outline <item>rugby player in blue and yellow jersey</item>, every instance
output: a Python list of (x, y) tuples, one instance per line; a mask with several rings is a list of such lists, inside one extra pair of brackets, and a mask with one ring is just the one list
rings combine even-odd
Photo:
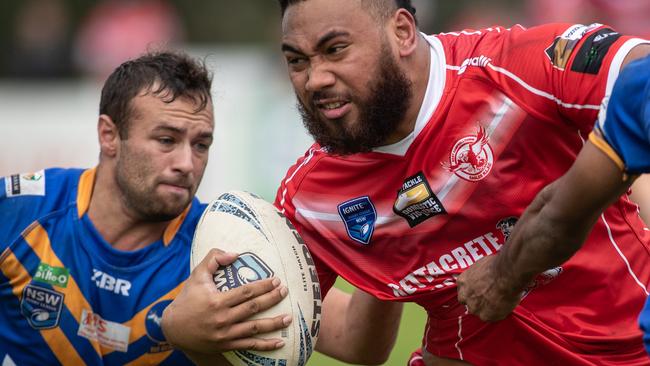
[(194, 228), (205, 206), (194, 197), (206, 167), (214, 127), (211, 94), (211, 77), (203, 65), (182, 54), (169, 52), (151, 53), (121, 65), (111, 74), (103, 87), (97, 128), (100, 147), (99, 164), (93, 169), (47, 169), (36, 173), (10, 175), (0, 180), (0, 347), (0, 365), (102, 365), (151, 364), (175, 365), (192, 363), (176, 348), (185, 349), (193, 361), (208, 359), (213, 365), (220, 352), (236, 349), (270, 350), (282, 346), (281, 340), (257, 338), (252, 335), (286, 327), (289, 317), (249, 320), (249, 316), (279, 302), (286, 294), (286, 288), (275, 279), (260, 281), (226, 293), (218, 292), (210, 276), (219, 265), (232, 262), (237, 255), (212, 251), (190, 276), (189, 257)]

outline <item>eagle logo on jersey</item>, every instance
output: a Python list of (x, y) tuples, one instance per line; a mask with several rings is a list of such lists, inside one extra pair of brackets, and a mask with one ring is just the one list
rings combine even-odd
[(454, 173), (462, 179), (470, 181), (479, 181), (486, 177), (492, 169), (493, 163), (493, 152), (488, 142), (489, 137), (484, 128), (479, 125), (476, 135), (465, 136), (456, 142), (451, 151), (449, 163), (443, 162), (442, 165), (447, 171)]
[(407, 178), (398, 192), (397, 197), (393, 207), (393, 211), (407, 220), (410, 227), (414, 227), (429, 218), (438, 215), (447, 213), (441, 202), (432, 191), (424, 174), (420, 172), (415, 175)]

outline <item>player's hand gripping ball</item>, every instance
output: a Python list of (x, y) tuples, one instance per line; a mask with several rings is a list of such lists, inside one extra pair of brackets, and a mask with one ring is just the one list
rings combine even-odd
[(250, 193), (238, 191), (232, 191), (223, 194), (209, 204), (202, 216), (197, 227), (192, 245), (191, 262), (191, 269), (198, 265), (212, 248), (218, 248), (240, 254), (239, 258), (229, 265), (218, 269), (214, 276), (215, 284), (220, 291), (226, 291), (257, 280), (273, 277), (279, 278), (288, 289), (288, 295), (278, 304), (254, 316), (253, 318), (264, 318), (287, 314), (292, 315), (293, 320), (289, 327), (262, 336), (272, 338), (282, 338), (286, 345), (274, 351), (232, 351), (223, 354), (232, 365), (304, 366), (310, 356), (317, 340), (320, 323), (321, 300), (320, 289), (315, 266), (308, 249), (292, 224), (273, 205)]

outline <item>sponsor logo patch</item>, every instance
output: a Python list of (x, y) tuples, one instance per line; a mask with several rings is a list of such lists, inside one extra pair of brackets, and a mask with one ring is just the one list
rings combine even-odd
[(397, 198), (393, 207), (393, 211), (407, 220), (410, 227), (413, 227), (434, 216), (447, 213), (442, 204), (432, 191), (426, 178), (422, 172), (417, 173), (417, 174), (406, 179), (397, 194)]
[(51, 266), (45, 263), (40, 263), (38, 267), (37, 271), (33, 279), (36, 281), (45, 283), (63, 288), (67, 287), (68, 282), (69, 278), (69, 270), (64, 267), (59, 267)]
[(564, 70), (576, 46), (584, 36), (587, 33), (592, 30), (601, 26), (603, 24), (595, 23), (587, 26), (580, 24), (574, 25), (568, 29), (561, 35), (555, 38), (554, 42), (545, 50), (546, 55), (554, 66), (560, 70)]
[(576, 72), (592, 74), (598, 74), (602, 65), (604, 59), (613, 43), (622, 36), (608, 27), (600, 30), (589, 36), (581, 46), (572, 64), (571, 70)]
[(442, 164), (443, 168), (463, 179), (469, 181), (480, 181), (488, 175), (493, 166), (493, 152), (488, 142), (489, 138), (484, 128), (479, 125), (476, 134), (463, 137), (456, 142), (451, 151), (449, 163), (443, 162)]
[(220, 267), (214, 275), (213, 279), (217, 287), (221, 291), (227, 291), (255, 281), (272, 277), (274, 274), (270, 267), (256, 255), (249, 252), (245, 252), (240, 255), (233, 263), (227, 266)]
[(45, 195), (45, 186), (44, 171), (42, 170), (34, 173), (16, 174), (6, 177), (5, 178), (5, 188), (6, 196), (9, 197), (32, 195), (41, 196)]
[(350, 238), (357, 242), (365, 245), (369, 245), (377, 218), (376, 210), (369, 197), (363, 196), (345, 202), (338, 205), (338, 212), (344, 223), (347, 232)]
[(61, 311), (63, 306), (64, 298), (64, 294), (38, 286), (29, 283), (23, 290), (20, 306), (22, 315), (26, 317), (28, 322), (33, 329), (49, 329), (57, 327), (59, 323)]
[(129, 337), (131, 328), (118, 323), (106, 320), (99, 315), (84, 309), (83, 308), (77, 335), (85, 338), (98, 341), (103, 346), (122, 352), (127, 352), (129, 343)]
[(132, 285), (131, 285), (130, 281), (114, 277), (110, 275), (99, 270), (93, 268), (93, 275), (91, 280), (95, 282), (96, 286), (104, 290), (118, 294), (124, 296), (129, 296), (129, 291)]
[(492, 61), (491, 58), (482, 55), (474, 57), (465, 59), (461, 64), (458, 71), (458, 75), (459, 75), (463, 74), (466, 70), (468, 66), (479, 67), (484, 67), (486, 66)]

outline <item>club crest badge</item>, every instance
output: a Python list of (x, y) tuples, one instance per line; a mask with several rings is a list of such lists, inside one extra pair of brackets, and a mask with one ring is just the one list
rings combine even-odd
[(369, 198), (370, 197), (364, 196), (347, 201), (338, 205), (338, 212), (344, 223), (347, 232), (350, 238), (359, 243), (365, 245), (369, 245), (377, 218), (376, 210)]
[(476, 134), (472, 135), (466, 136), (457, 141), (451, 151), (449, 163), (443, 162), (442, 164), (443, 168), (463, 179), (469, 181), (479, 181), (486, 177), (490, 172), (493, 166), (493, 152), (488, 142), (489, 138), (484, 128), (479, 125)]
[(447, 213), (441, 202), (432, 191), (426, 178), (421, 171), (415, 175), (407, 178), (398, 192), (396, 200), (393, 207), (393, 211), (404, 218), (408, 223), (411, 228), (434, 216)]

